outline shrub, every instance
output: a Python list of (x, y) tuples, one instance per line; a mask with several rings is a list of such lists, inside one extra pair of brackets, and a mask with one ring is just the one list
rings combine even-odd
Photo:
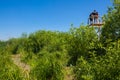
[(76, 76), (77, 80), (120, 80), (120, 65), (119, 67), (120, 61), (120, 49), (116, 49), (115, 47), (111, 48), (107, 48), (106, 50), (107, 52), (105, 56), (97, 56), (96, 58), (95, 54), (91, 59), (87, 60), (83, 57), (79, 58), (79, 61), (78, 59), (77, 65), (75, 71)]
[[(23, 80), (24, 79), (22, 74), (21, 73), (20, 69), (15, 65), (14, 65), (10, 59), (10, 56), (8, 54), (4, 53), (0, 53), (0, 80)], [(5, 51), (4, 50), (4, 52), (5, 52)]]
[(39, 60), (38, 65), (37, 63), (36, 67), (33, 68), (30, 74), (32, 77), (31, 76), (32, 79), (43, 80), (63, 80), (63, 76), (62, 67), (61, 63), (57, 60), (55, 58), (53, 55), (48, 53), (49, 54), (45, 53), (47, 54), (41, 54), (41, 58)]

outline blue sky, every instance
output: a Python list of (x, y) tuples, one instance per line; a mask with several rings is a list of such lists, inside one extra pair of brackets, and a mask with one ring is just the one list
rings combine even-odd
[(70, 24), (74, 24), (75, 27), (80, 27), (78, 26), (82, 23), (86, 24), (89, 15), (94, 9), (98, 11), (100, 15), (101, 16), (107, 13), (107, 9), (109, 5), (110, 6), (113, 4), (109, 1), (111, 0), (0, 0), (0, 40), (6, 40), (13, 37), (20, 37), (22, 33), (26, 33), (28, 34), (32, 32), (34, 32), (38, 30), (50, 30), (55, 31), (53, 30), (64, 31), (68, 31), (70, 28)]

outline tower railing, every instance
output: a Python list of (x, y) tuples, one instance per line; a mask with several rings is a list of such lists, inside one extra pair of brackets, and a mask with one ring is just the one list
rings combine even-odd
[(102, 19), (103, 18), (99, 17), (96, 19), (93, 17), (91, 21), (89, 17), (88, 20), (88, 25), (91, 26), (97, 26), (95, 27), (99, 26), (102, 26), (103, 24)]
[(88, 25), (94, 27), (96, 27), (94, 28), (98, 30), (96, 30), (98, 35), (98, 40), (100, 40), (101, 32), (102, 27), (104, 23), (103, 22), (101, 17), (97, 17), (97, 18), (92, 17), (92, 21), (89, 17), (88, 20)]

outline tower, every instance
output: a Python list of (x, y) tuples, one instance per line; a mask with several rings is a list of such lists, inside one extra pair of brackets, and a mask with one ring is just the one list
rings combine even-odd
[(98, 11), (97, 13), (95, 9), (92, 13), (91, 12), (88, 19), (88, 23), (89, 27), (93, 27), (98, 30), (96, 30), (98, 35), (98, 41), (100, 39), (101, 31), (103, 25), (102, 18), (101, 19), (98, 13)]

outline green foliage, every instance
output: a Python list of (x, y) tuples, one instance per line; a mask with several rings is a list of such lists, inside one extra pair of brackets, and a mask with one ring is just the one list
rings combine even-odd
[[(8, 54), (4, 53), (0, 53), (0, 80), (23, 80), (24, 78), (20, 71), (20, 69), (18, 69), (18, 67), (14, 65), (10, 59), (10, 56)], [(4, 52), (5, 52), (5, 51), (4, 50)]]
[(120, 60), (120, 43), (118, 38), (118, 40), (114, 42), (110, 39), (106, 39), (106, 43), (107, 41), (110, 43), (103, 47), (104, 43), (102, 43), (98, 40), (97, 35), (94, 29), (94, 28), (87, 27), (83, 26), (78, 27), (80, 28), (71, 28), (69, 32), (60, 32), (44, 31), (40, 31), (30, 34), (28, 37), (24, 36), (20, 38), (15, 39), (11, 39), (6, 42), (0, 42), (1, 46), (0, 47), (1, 52), (0, 55), (0, 64), (6, 64), (4, 65), (0, 65), (0, 79), (5, 80), (25, 80), (24, 76), (18, 68), (18, 67), (14, 65), (12, 61), (10, 59), (10, 53), (14, 54), (18, 53), (22, 54), (23, 61), (31, 65), (30, 78), (32, 80), (63, 80), (64, 78), (64, 68), (67, 64), (69, 65), (73, 65), (72, 69), (75, 68), (74, 71), (74, 75), (73, 73), (70, 75), (74, 76), (75, 73), (75, 76), (76, 80), (119, 80), (120, 78), (120, 66), (119, 68)]
[(101, 40), (102, 42), (107, 44), (108, 43), (109, 45), (109, 42), (106, 42), (106, 40), (111, 39), (111, 41), (115, 41), (119, 39), (120, 39), (120, 4), (118, 7), (118, 5), (115, 1), (115, 0), (113, 1), (115, 2), (113, 7), (108, 9), (108, 14), (104, 16), (105, 25), (104, 26), (102, 30), (102, 38), (101, 36), (102, 39)]
[[(107, 52), (105, 56), (99, 56), (99, 57), (94, 54), (93, 53), (93, 57), (92, 57), (88, 60), (87, 60), (83, 57), (79, 58), (78, 63), (77, 61), (77, 65), (75, 71), (77, 79), (78, 80), (119, 80), (120, 78), (120, 65), (119, 67), (120, 61), (120, 48), (118, 49), (116, 49), (116, 47), (109, 47), (107, 48), (106, 49)], [(116, 46), (116, 44), (114, 45)]]
[(71, 28), (69, 32), (70, 34), (70, 36), (68, 42), (69, 45), (68, 50), (70, 57), (71, 55), (71, 59), (69, 63), (70, 64), (71, 64), (75, 65), (78, 58), (81, 56), (87, 57), (88, 55), (88, 50), (92, 48), (94, 45), (93, 43), (96, 41), (97, 41), (97, 35), (94, 29), (94, 28), (87, 27), (83, 26), (80, 26), (80, 28)]
[(23, 53), (27, 54), (25, 56), (27, 57), (24, 57), (24, 60), (29, 61), (30, 59), (30, 62), (32, 58), (34, 55), (32, 54), (39, 55), (39, 53), (44, 52), (42, 51), (46, 51), (52, 54), (53, 52), (54, 54), (54, 52), (59, 54), (65, 57), (63, 58), (62, 56), (62, 59), (66, 61), (63, 62), (67, 61), (65, 59), (67, 54), (67, 50), (65, 49), (67, 45), (66, 37), (69, 35), (66, 33), (61, 32), (57, 32), (45, 31), (42, 30), (38, 31), (34, 33), (30, 34), (30, 35), (26, 41), (25, 42), (24, 46), (23, 46), (24, 48)]
[(68, 34), (61, 32), (57, 32), (45, 31), (39, 30), (41, 31), (38, 31), (29, 35), (25, 42), (27, 44), (24, 44), (23, 55), (24, 55), (23, 58), (24, 58), (23, 61), (24, 61), (31, 65), (32, 66), (31, 69), (30, 75), (32, 80), (63, 80), (64, 76), (62, 69), (63, 71), (63, 65), (66, 65), (67, 59), (67, 50), (64, 48), (67, 46), (67, 42), (65, 40), (68, 35)]
[(25, 46), (25, 51), (31, 52), (30, 51), (34, 53), (37, 53), (41, 50), (45, 48), (47, 48), (50, 52), (54, 51), (52, 52), (57, 51), (59, 51), (57, 50), (61, 51), (62, 46), (59, 45), (62, 45), (64, 42), (63, 37), (60, 35), (64, 35), (64, 33), (57, 32), (45, 31), (42, 30), (38, 31), (34, 33), (30, 34), (30, 35), (25, 43), (26, 43)]
[(7, 43), (6, 46), (6, 50), (12, 54), (16, 54), (22, 52), (18, 50), (24, 49), (24, 45), (26, 40), (26, 38), (13, 38), (9, 40), (5, 43)]
[(4, 41), (0, 41), (0, 51), (4, 49), (6, 46), (6, 42)]
[(62, 65), (59, 61), (59, 60), (56, 59), (56, 55), (50, 54), (51, 53), (46, 53), (42, 54), (41, 52), (41, 56), (39, 53), (39, 58), (37, 66), (34, 68), (33, 69), (31, 72), (32, 79), (36, 80), (34, 79), (39, 80), (63, 80), (63, 76)]

